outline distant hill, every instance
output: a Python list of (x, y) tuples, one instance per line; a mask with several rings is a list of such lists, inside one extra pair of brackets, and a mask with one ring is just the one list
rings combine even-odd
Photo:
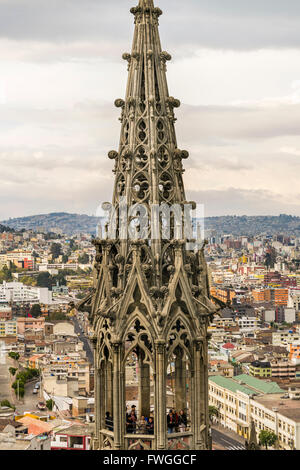
[(62, 212), (63, 213), (54, 213), (30, 216), (26, 217), (14, 218), (4, 221), (3, 224), (16, 230), (23, 230), (21, 229), (46, 232), (56, 232), (60, 231), (67, 235), (71, 235), (79, 233), (87, 233), (96, 234), (96, 228), (101, 219), (93, 216), (66, 213)]
[(210, 217), (205, 219), (205, 229), (210, 229), (222, 234), (232, 234), (236, 236), (245, 235), (252, 235), (267, 234), (272, 235), (276, 234), (300, 236), (300, 217), (299, 217), (282, 214), (279, 216), (232, 216)]
[(0, 233), (9, 232), (14, 232), (14, 229), (10, 228), (11, 227), (5, 226), (0, 224)]
[[(283, 214), (279, 216), (232, 216), (210, 217), (206, 218), (205, 223), (205, 228), (207, 232), (214, 231), (218, 234), (233, 234), (234, 236), (247, 235), (256, 235), (264, 233), (272, 235), (277, 234), (295, 235), (300, 236), (300, 217), (291, 216)], [(68, 235), (80, 233), (87, 233), (96, 234), (96, 228), (101, 219), (97, 217), (90, 216), (83, 214), (73, 214), (61, 212), (63, 213), (54, 213), (24, 217), (6, 220), (0, 223), (15, 230), (29, 230), (49, 232), (59, 230)]]

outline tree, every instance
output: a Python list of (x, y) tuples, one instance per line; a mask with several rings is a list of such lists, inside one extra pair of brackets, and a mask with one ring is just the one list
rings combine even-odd
[(25, 285), (35, 287), (37, 283), (36, 279), (32, 278), (34, 277), (28, 276), (22, 276), (20, 280), (21, 283)]
[(50, 251), (52, 255), (53, 259), (55, 259), (59, 257), (62, 253), (62, 248), (60, 243), (52, 243)]
[(20, 357), (19, 353), (14, 352), (10, 352), (8, 355), (9, 357), (17, 361), (18, 361)]
[(62, 263), (66, 264), (68, 261), (68, 255), (64, 254), (62, 257)]
[(269, 269), (274, 268), (276, 261), (276, 250), (272, 247), (268, 247), (266, 251), (264, 263), (268, 270)]
[(88, 254), (86, 253), (85, 252), (82, 256), (78, 257), (78, 263), (81, 264), (88, 264), (90, 260)]
[(52, 279), (51, 275), (47, 272), (41, 272), (37, 277), (37, 286), (40, 287), (45, 287), (49, 289), (53, 288), (52, 287)]
[(2, 281), (9, 282), (13, 280), (12, 275), (12, 270), (7, 267), (8, 266), (3, 266), (2, 270), (0, 272), (0, 283), (4, 282)]
[(21, 398), (24, 397), (25, 393), (25, 381), (24, 383), (21, 379), (17, 379), (12, 385), (12, 387), (15, 391), (16, 396)]
[(41, 308), (39, 304), (34, 304), (31, 309), (30, 312), (30, 314), (33, 316), (31, 317), (37, 318), (42, 315), (42, 313)]
[(61, 312), (49, 312), (47, 320), (51, 322), (52, 321), (57, 321), (66, 320), (67, 318), (65, 313)]
[(4, 400), (0, 402), (0, 406), (3, 407), (12, 408), (10, 409), (15, 409), (14, 405), (12, 405), (8, 400)]
[(16, 376), (15, 375), (17, 371), (17, 369), (12, 367), (11, 368), (10, 366), (9, 371), (12, 376)]
[(46, 405), (49, 411), (52, 411), (55, 403), (52, 399), (50, 399), (46, 401)]
[(266, 430), (262, 430), (259, 435), (259, 439), (260, 443), (266, 447), (266, 450), (268, 450), (268, 446), (270, 447), (274, 446), (277, 440), (277, 437), (275, 433)]
[(213, 417), (214, 417), (218, 418), (219, 416), (219, 410), (214, 406), (209, 406), (209, 418), (211, 422), (213, 421)]

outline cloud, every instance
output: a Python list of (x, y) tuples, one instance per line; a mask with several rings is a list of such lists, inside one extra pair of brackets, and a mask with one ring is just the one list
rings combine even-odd
[[(161, 28), (164, 41), (168, 37), (168, 42), (173, 48), (186, 47), (187, 45), (231, 49), (249, 49), (267, 47), (300, 47), (299, 26), (300, 10), (298, 0), (290, 0), (286, 2), (279, 0), (251, 0), (223, 0), (160, 0), (159, 4), (165, 13), (161, 20)], [(103, 38), (107, 41), (120, 41), (128, 45), (134, 19), (128, 14), (133, 1), (116, 0), (109, 2), (102, 0), (50, 0), (1, 0), (0, 5), (0, 34), (2, 38), (63, 43), (81, 40), (90, 40), (94, 42)], [(185, 34), (178, 34), (179, 30)]]
[(212, 216), (231, 215), (273, 215), (279, 215), (280, 211), (293, 215), (299, 215), (300, 207), (300, 198), (298, 194), (298, 203), (291, 203), (288, 201), (282, 201), (282, 195), (265, 190), (246, 190), (239, 188), (228, 188), (224, 190), (188, 191), (189, 200), (194, 200), (199, 204), (204, 204), (204, 212), (206, 217)]
[(291, 147), (282, 147), (280, 150), (281, 153), (294, 156), (300, 157), (300, 149), (298, 149)]
[(177, 126), (177, 131), (180, 138), (186, 144), (198, 142), (215, 138), (237, 140), (269, 139), (281, 136), (299, 136), (300, 108), (300, 104), (295, 105), (258, 106), (193, 106), (183, 105), (180, 114)]
[[(107, 157), (108, 151), (118, 147), (120, 124), (117, 119), (120, 112), (106, 102), (87, 101), (69, 108), (55, 109), (36, 109), (5, 106), (0, 109), (0, 121), (6, 124), (0, 127), (0, 202), (0, 219), (38, 212), (56, 211), (60, 209), (92, 213), (101, 201), (110, 201), (114, 183), (113, 164)], [(298, 177), (300, 169), (300, 162), (297, 150), (300, 146), (298, 128), (300, 105), (279, 105), (275, 107), (209, 106), (192, 106), (182, 105), (177, 126), (178, 146), (190, 150), (190, 157), (185, 163), (184, 183), (188, 190), (204, 197), (211, 216), (220, 210), (234, 213), (238, 210), (255, 212), (255, 198), (258, 194), (257, 210), (266, 213), (276, 207), (279, 214), (287, 208), (300, 211), (298, 196)], [(238, 188), (239, 193), (233, 192), (232, 188)]]
[[(190, 151), (190, 158), (185, 163), (184, 183), (191, 194), (205, 202), (209, 215), (228, 213), (278, 213), (287, 211), (300, 214), (298, 186), (300, 137), (299, 133), (300, 111), (300, 34), (299, 30), (300, 6), (299, 1), (255, 0), (159, 0), (158, 4), (165, 11), (159, 23), (163, 47), (172, 53), (174, 59), (168, 67), (169, 88), (172, 95), (180, 98), (183, 104), (176, 112), (178, 145)], [(133, 4), (131, 0), (84, 0), (0, 0), (0, 219), (60, 210), (94, 213), (100, 201), (110, 200), (114, 183), (113, 164), (107, 157), (107, 151), (118, 148), (120, 130), (119, 113), (112, 105), (115, 98), (124, 96), (128, 69), (121, 59), (122, 52), (130, 49), (134, 25), (129, 9)]]

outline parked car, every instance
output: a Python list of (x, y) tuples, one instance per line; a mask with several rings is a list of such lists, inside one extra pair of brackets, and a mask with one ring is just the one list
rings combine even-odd
[(38, 394), (38, 389), (36, 388), (34, 388), (32, 393), (34, 394)]
[(37, 405), (37, 407), (41, 410), (45, 410), (46, 408), (46, 404), (43, 402), (39, 402)]

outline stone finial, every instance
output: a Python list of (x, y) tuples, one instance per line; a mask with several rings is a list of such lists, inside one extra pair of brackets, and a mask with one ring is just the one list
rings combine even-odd
[(109, 159), (113, 160), (117, 158), (118, 156), (118, 152), (117, 152), (113, 150), (112, 150), (108, 152), (108, 155)]
[(116, 99), (114, 103), (117, 108), (121, 108), (125, 106), (125, 101), (122, 99)]

